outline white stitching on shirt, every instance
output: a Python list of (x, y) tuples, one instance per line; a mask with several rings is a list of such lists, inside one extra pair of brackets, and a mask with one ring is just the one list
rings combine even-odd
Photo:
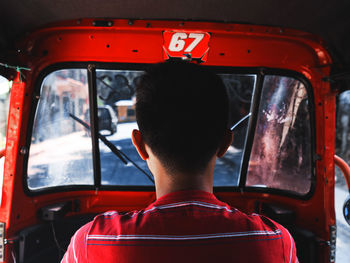
[(158, 209), (164, 209), (178, 207), (190, 205), (194, 205), (201, 206), (209, 208), (220, 209), (220, 210), (223, 209), (229, 212), (234, 212), (230, 209), (229, 209), (225, 206), (221, 206), (213, 204), (202, 202), (196, 201), (193, 201), (189, 202), (181, 202), (167, 205), (159, 206), (158, 205)]
[[(181, 202), (170, 204), (157, 206), (153, 206), (152, 208), (142, 211), (143, 210), (137, 211), (136, 211), (129, 217), (133, 217), (141, 213), (144, 214), (151, 212), (158, 209), (160, 210), (172, 208), (188, 206), (199, 206), (221, 210), (225, 210), (228, 212), (232, 213), (238, 210), (234, 208), (233, 210), (232, 210), (225, 206), (221, 206), (209, 203), (202, 202), (198, 201), (191, 201), (189, 202)], [(105, 218), (111, 219), (115, 216), (120, 214), (116, 211), (109, 211), (111, 212), (106, 212), (102, 214)]]
[(84, 247), (85, 255), (85, 259), (87, 263), (89, 262), (89, 258), (87, 252), (88, 254), (88, 250), (86, 249), (88, 240), (88, 233), (90, 232), (93, 225), (94, 224), (91, 224), (87, 232), (85, 232), (85, 240), (84, 240), (85, 242)]
[(75, 262), (78, 262), (77, 259), (75, 251), (75, 245), (76, 233), (73, 238), (73, 245), (72, 246), (74, 258)]
[(105, 216), (111, 216), (116, 214), (120, 214), (116, 211), (109, 211), (102, 214)]
[(108, 240), (112, 241), (125, 240), (147, 240), (145, 239), (152, 240), (195, 240), (202, 239), (225, 238), (235, 237), (252, 236), (260, 236), (265, 235), (267, 236), (280, 235), (281, 231), (278, 229), (275, 231), (252, 231), (242, 232), (220, 233), (211, 234), (195, 235), (187, 235), (183, 236), (175, 235), (88, 235), (88, 240)]
[(291, 236), (289, 232), (287, 231), (290, 238), (291, 244), (290, 258), (289, 263), (291, 263), (292, 259), (293, 245), (293, 241)]
[(180, 207), (189, 206), (201, 206), (203, 207), (217, 209), (222, 210), (226, 210), (226, 211), (231, 213), (235, 211), (237, 211), (237, 209), (232, 210), (228, 208), (225, 206), (221, 206), (213, 204), (202, 202), (197, 201), (194, 201), (190, 202), (181, 202), (170, 204), (165, 205), (155, 206), (147, 210), (141, 211), (139, 211), (131, 215), (132, 218), (140, 213), (145, 214), (155, 210), (158, 209), (160, 210), (165, 209)]

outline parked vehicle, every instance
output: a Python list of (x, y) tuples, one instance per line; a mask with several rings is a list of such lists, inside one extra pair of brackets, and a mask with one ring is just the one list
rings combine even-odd
[[(334, 155), (335, 131), (335, 100), (339, 92), (350, 88), (348, 84), (350, 57), (348, 30), (350, 26), (347, 4), (294, 1), (276, 5), (269, 1), (248, 1), (239, 5), (233, 1), (217, 1), (214, 8), (209, 0), (200, 5), (195, 0), (179, 1), (151, 1), (143, 8), (142, 1), (102, 1), (97, 4), (66, 0), (59, 2), (36, 0), (30, 5), (21, 1), (9, 1), (0, 4), (2, 27), (0, 33), (0, 74), (13, 80), (5, 151), (0, 151), (0, 155), (5, 157), (0, 215), (0, 262), (59, 262), (74, 232), (97, 214), (109, 210), (124, 212), (145, 207), (155, 199), (153, 178), (146, 165), (138, 156), (130, 140), (131, 129), (138, 127), (132, 117), (128, 122), (118, 123), (118, 132), (106, 138), (101, 131), (105, 128), (112, 133), (117, 124), (110, 108), (120, 100), (132, 101), (135, 92), (133, 85), (148, 65), (162, 61), (182, 59), (207, 66), (224, 80), (230, 99), (230, 122), (236, 138), (225, 157), (218, 161), (214, 176), (214, 191), (218, 198), (247, 213), (257, 212), (268, 216), (287, 227), (295, 239), (300, 262), (334, 262), (336, 247), (336, 222), (334, 205), (334, 166), (340, 165), (350, 188), (350, 169), (346, 163)], [(345, 219), (349, 222), (349, 198), (344, 205)], [(111, 116), (106, 124), (100, 119), (108, 112)], [(116, 19), (99, 17), (126, 17), (129, 19)], [(202, 128), (211, 123), (209, 118)], [(297, 29), (310, 29), (308, 33)]]
[(103, 107), (98, 107), (98, 112), (97, 112), (99, 123), (99, 128), (100, 132), (104, 130), (106, 130), (110, 132), (109, 136), (110, 135), (112, 135), (117, 132), (118, 119), (115, 112), (114, 111), (111, 106), (107, 105)]

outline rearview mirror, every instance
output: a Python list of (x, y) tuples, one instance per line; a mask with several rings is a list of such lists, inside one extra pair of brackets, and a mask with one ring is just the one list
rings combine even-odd
[(129, 82), (127, 78), (124, 75), (118, 74), (117, 73), (114, 77), (116, 86), (118, 88), (128, 87), (129, 86)]
[(344, 203), (343, 208), (343, 214), (346, 221), (350, 226), (350, 194), (349, 194)]

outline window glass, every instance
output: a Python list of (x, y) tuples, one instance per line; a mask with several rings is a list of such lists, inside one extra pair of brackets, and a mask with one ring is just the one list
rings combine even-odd
[(87, 71), (82, 69), (67, 69), (53, 72), (46, 77), (42, 83), (41, 90), (34, 121), (28, 163), (27, 176), (27, 182), (30, 189), (37, 189), (48, 187), (63, 185), (93, 185), (92, 145), (92, 141), (90, 136), (90, 132), (72, 118), (78, 117), (89, 125), (89, 100), (87, 80)]
[[(68, 185), (94, 185), (91, 131), (81, 124), (90, 125), (89, 97), (87, 79), (87, 71), (83, 69), (68, 69), (52, 72), (43, 81), (34, 121), (27, 171), (29, 189)], [(252, 146), (246, 186), (275, 188), (304, 194), (309, 191), (311, 184), (311, 134), (307, 92), (304, 84), (294, 78), (269, 75), (264, 78), (257, 118), (257, 123)], [(139, 156), (131, 141), (131, 131), (137, 128), (135, 112), (135, 95), (136, 85), (143, 71), (139, 70), (107, 70), (97, 69), (96, 73), (97, 101), (97, 110), (99, 133), (113, 145), (121, 157), (110, 149), (103, 140), (99, 139), (101, 178), (102, 185), (139, 186), (153, 185), (147, 165)], [(229, 127), (233, 129), (234, 141), (223, 158), (218, 159), (214, 174), (214, 186), (237, 186), (239, 182), (251, 110), (251, 103), (256, 83), (256, 74), (219, 74), (226, 86), (230, 104)]]
[(311, 185), (312, 166), (311, 163), (311, 139), (310, 118), (307, 91), (303, 83), (296, 79), (288, 77), (276, 76), (265, 76), (260, 103), (257, 122), (248, 171), (247, 182), (247, 186), (264, 187), (280, 189), (293, 191), (301, 194), (305, 194), (309, 192)]
[(225, 74), (219, 74), (223, 81), (226, 87), (229, 99), (230, 112), (229, 113), (229, 125), (232, 130), (233, 128), (233, 142), (225, 155), (217, 160), (216, 166), (214, 172), (214, 186), (237, 186), (239, 183), (241, 166), (245, 145), (248, 128), (248, 124), (252, 98), (256, 82), (256, 75)]
[(5, 148), (6, 140), (7, 122), (9, 106), (10, 90), (11, 84), (12, 86), (12, 81), (8, 81), (4, 76), (3, 78), (0, 74), (0, 149), (1, 149)]
[(99, 140), (101, 167), (101, 177), (103, 185), (132, 185), (136, 186), (145, 185), (153, 185), (153, 182), (142, 172), (135, 166), (138, 166), (146, 172), (150, 177), (151, 175), (146, 163), (139, 156), (131, 140), (131, 133), (133, 129), (137, 129), (135, 110), (135, 96), (136, 84), (140, 76), (144, 72), (133, 70), (96, 70), (97, 85), (98, 105), (98, 120), (99, 132), (107, 138), (127, 159), (123, 158), (128, 162), (126, 164), (115, 154), (111, 150), (102, 140)]
[[(1, 150), (5, 149), (6, 143), (7, 122), (9, 109), (10, 91), (10, 89), (12, 85), (12, 81), (9, 81), (4, 77), (0, 75), (0, 150)], [(4, 165), (5, 157), (4, 157), (0, 159), (0, 189), (2, 189), (3, 181)], [(1, 203), (2, 191), (0, 191), (0, 205)]]

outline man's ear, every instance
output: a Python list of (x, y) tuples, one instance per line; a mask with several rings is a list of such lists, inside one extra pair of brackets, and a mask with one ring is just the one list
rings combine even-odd
[(131, 136), (133, 144), (138, 152), (141, 158), (144, 160), (148, 159), (149, 156), (146, 150), (145, 142), (144, 141), (139, 130), (135, 129), (132, 132), (132, 136)]
[(224, 155), (232, 143), (233, 141), (233, 132), (231, 130), (227, 129), (224, 136), (223, 141), (217, 153), (217, 157), (220, 158)]

